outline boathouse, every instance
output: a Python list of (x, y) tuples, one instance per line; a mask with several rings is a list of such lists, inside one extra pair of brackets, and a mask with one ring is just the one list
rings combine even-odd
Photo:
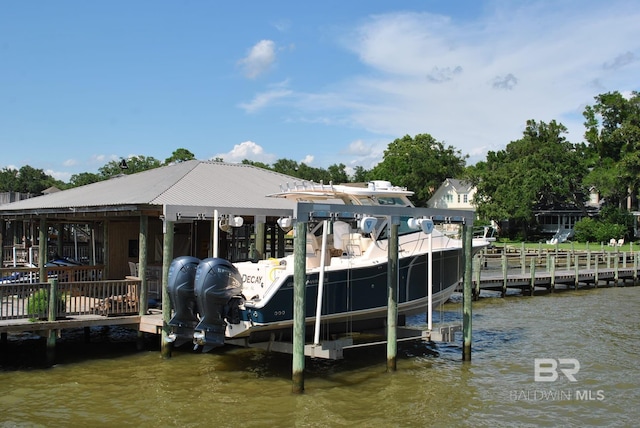
[[(192, 160), (129, 175), (122, 175), (106, 180), (79, 187), (0, 205), (0, 246), (2, 250), (1, 276), (5, 283), (37, 282), (44, 286), (51, 277), (67, 283), (94, 282), (110, 289), (114, 296), (129, 295), (135, 286), (135, 301), (105, 314), (126, 313), (146, 314), (148, 303), (162, 299), (162, 277), (166, 276), (171, 258), (186, 255), (204, 258), (216, 255), (235, 261), (283, 255), (290, 243), (276, 223), (279, 217), (292, 216), (295, 203), (285, 199), (267, 197), (282, 186), (293, 182), (296, 178), (249, 165)], [(34, 317), (25, 308), (13, 308), (6, 298), (0, 309), (0, 320)], [(67, 313), (81, 315), (97, 308), (98, 299), (89, 304), (67, 306)], [(81, 262), (80, 266), (57, 265), (55, 260), (63, 258), (74, 259)], [(107, 292), (94, 290), (101, 298)], [(78, 294), (70, 289), (66, 295)]]

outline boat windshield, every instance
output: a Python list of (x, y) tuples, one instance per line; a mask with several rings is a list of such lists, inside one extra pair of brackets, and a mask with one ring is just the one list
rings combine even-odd
[(407, 199), (399, 197), (389, 196), (382, 197), (378, 196), (363, 196), (358, 198), (360, 205), (366, 205), (395, 206), (401, 206), (403, 207), (412, 206), (410, 202)]

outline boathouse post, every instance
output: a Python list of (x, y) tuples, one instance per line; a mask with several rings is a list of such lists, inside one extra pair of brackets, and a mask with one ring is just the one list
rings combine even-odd
[(463, 286), (463, 361), (471, 361), (472, 326), (472, 282), (473, 236), (472, 226), (466, 222), (462, 224), (463, 240), (464, 267)]
[(397, 328), (398, 306), (397, 296), (398, 292), (399, 277), (398, 260), (399, 256), (398, 252), (399, 246), (398, 240), (399, 218), (393, 215), (390, 219), (390, 233), (388, 247), (388, 269), (387, 274), (388, 292), (387, 325), (387, 372), (392, 372), (397, 370)]
[[(57, 298), (58, 278), (53, 278), (49, 280), (49, 291), (48, 314), (48, 321), (55, 321), (57, 317), (58, 305)], [(49, 329), (46, 345), (46, 358), (48, 366), (52, 366), (55, 362), (55, 352), (57, 331), (53, 329)]]
[(266, 216), (256, 216), (254, 220), (255, 224), (255, 247), (257, 254), (253, 254), (257, 260), (261, 260), (265, 258), (266, 246)]
[[(141, 282), (139, 298), (140, 302), (139, 313), (140, 316), (146, 315), (148, 308), (148, 285), (146, 272), (148, 260), (147, 253), (148, 215), (140, 215), (139, 236), (139, 246), (138, 253), (139, 257), (138, 262), (138, 275), (141, 279)], [(137, 350), (142, 350), (144, 347), (144, 332), (138, 330)]]
[(147, 246), (148, 226), (148, 216), (144, 215), (140, 215), (139, 236), (139, 246), (138, 253), (139, 257), (138, 262), (138, 276), (141, 280), (140, 299), (140, 309), (139, 313), (141, 316), (146, 314), (148, 307), (148, 286), (147, 277), (145, 273), (147, 268), (148, 260)]
[(103, 256), (104, 274), (104, 278), (109, 280), (110, 276), (110, 262), (109, 257), (110, 253), (109, 232), (109, 227), (110, 221), (106, 218), (103, 223)]
[(174, 232), (174, 221), (164, 219), (163, 247), (162, 302), (162, 317), (163, 321), (161, 339), (161, 358), (171, 358), (172, 346), (168, 339), (171, 330), (168, 324), (171, 318), (171, 307), (168, 289), (168, 275), (169, 267), (173, 258)]
[(304, 393), (305, 345), (305, 329), (306, 285), (306, 234), (307, 222), (298, 220), (295, 227), (294, 248), (294, 291), (293, 314), (293, 348), (292, 371), (292, 392), (298, 394)]
[(47, 254), (47, 227), (46, 218), (42, 217), (41, 216), (39, 224), (38, 261), (39, 269), (39, 274), (40, 282), (46, 281), (47, 276), (46, 272)]

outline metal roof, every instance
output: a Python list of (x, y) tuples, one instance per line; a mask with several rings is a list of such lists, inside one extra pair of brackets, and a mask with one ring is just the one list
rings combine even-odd
[(250, 210), (263, 209), (280, 211), (285, 210), (292, 211), (296, 204), (289, 201), (265, 196), (279, 191), (281, 185), (297, 179), (293, 177), (249, 165), (207, 161), (192, 160), (149, 170), (135, 174), (118, 176), (107, 180), (11, 203), (0, 205), (0, 216), (44, 210), (48, 212), (67, 212), (77, 209), (85, 211), (104, 211), (106, 207), (146, 206), (172, 207), (171, 211), (195, 211), (203, 212), (219, 208), (238, 209), (238, 214)]

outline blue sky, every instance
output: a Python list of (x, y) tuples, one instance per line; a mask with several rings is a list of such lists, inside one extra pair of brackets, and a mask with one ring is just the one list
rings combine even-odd
[(370, 168), (381, 160), (384, 149), (397, 137), (426, 133), (469, 156), (468, 165), (484, 159), (488, 150), (499, 150), (521, 137), (526, 120), (559, 121), (569, 129), (568, 140), (582, 142), (584, 130), (582, 112), (599, 94), (611, 91), (629, 92), (640, 89), (640, 3), (636, 1), (474, 1), (271, 1), (220, 2), (191, 0), (57, 1), (3, 1), (0, 11), (0, 168), (30, 165), (67, 182), (73, 173), (94, 172), (110, 161), (141, 154), (163, 160), (183, 146), (202, 160), (220, 157), (231, 163), (249, 159), (270, 164), (283, 157), (324, 169), (333, 164)]

